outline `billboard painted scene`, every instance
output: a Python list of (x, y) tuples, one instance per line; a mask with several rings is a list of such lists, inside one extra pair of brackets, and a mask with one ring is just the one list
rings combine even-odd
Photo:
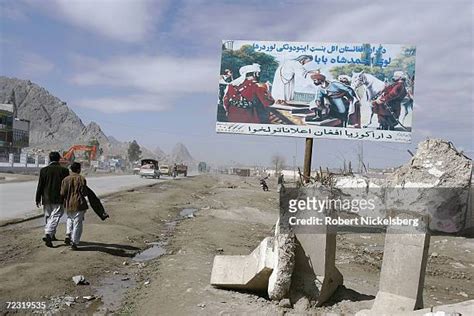
[(342, 139), (352, 139), (397, 142), (410, 142), (413, 120), (415, 69), (415, 47), (411, 45), (368, 43), (318, 43), (298, 42), (240, 41), (223, 41), (220, 75), (216, 131), (220, 133), (226, 133)]

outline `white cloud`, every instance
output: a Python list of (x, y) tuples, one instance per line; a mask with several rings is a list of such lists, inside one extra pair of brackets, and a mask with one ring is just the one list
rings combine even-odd
[(1, 1), (0, 4), (0, 18), (4, 19), (8, 19), (16, 21), (26, 21), (27, 17), (25, 13), (24, 14), (24, 9), (21, 3), (15, 2)]
[(54, 63), (43, 57), (37, 54), (31, 53), (22, 53), (19, 56), (18, 64), (19, 62), (19, 74), (24, 77), (29, 78), (34, 78), (48, 74), (55, 69)]
[(81, 85), (97, 85), (117, 87), (133, 88), (148, 92), (159, 93), (168, 93), (172, 94), (184, 92), (190, 93), (199, 92), (214, 92), (217, 88), (217, 81), (219, 70), (219, 60), (213, 59), (199, 58), (201, 59), (160, 56), (136, 55), (113, 58), (108, 60), (95, 60), (87, 58), (82, 59), (88, 63), (81, 62), (79, 66), (80, 71), (71, 78), (72, 82)]
[(154, 112), (162, 111), (167, 109), (171, 100), (159, 95), (149, 94), (143, 95), (134, 95), (119, 97), (121, 96), (93, 98), (88, 98), (82, 99), (74, 103), (80, 106), (97, 110), (106, 113), (121, 113), (133, 111)]
[[(78, 103), (82, 106), (92, 107), (108, 112), (112, 111), (119, 112), (143, 110), (144, 111), (160, 111), (164, 109), (162, 103), (170, 103), (181, 96), (196, 93), (210, 92), (214, 93), (217, 89), (218, 66), (218, 60), (181, 58), (177, 57), (138, 55), (117, 57), (109, 60), (99, 60), (88, 57), (74, 56), (74, 60), (78, 71), (71, 79), (74, 84), (82, 86), (87, 86), (121, 88), (132, 92), (135, 96), (122, 102), (116, 102), (122, 98), (104, 98)], [(153, 102), (155, 96), (159, 96), (159, 100), (167, 102)], [(139, 102), (129, 102), (137, 100), (146, 105), (138, 106)]]
[(135, 0), (103, 0), (99, 1), (87, 0), (53, 0), (49, 2), (43, 2), (39, 3), (34, 1), (28, 0), (30, 4), (36, 6), (52, 17), (58, 19), (75, 26), (111, 39), (126, 42), (136, 42), (144, 40), (152, 32), (157, 19), (165, 6), (165, 1)]

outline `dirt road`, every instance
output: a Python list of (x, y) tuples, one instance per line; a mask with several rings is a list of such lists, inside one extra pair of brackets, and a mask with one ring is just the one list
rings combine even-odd
[[(262, 295), (215, 289), (209, 285), (212, 262), (216, 254), (247, 254), (256, 247), (263, 238), (272, 234), (272, 227), (278, 215), (278, 196), (274, 189), (276, 184), (270, 183), (271, 192), (261, 192), (256, 178), (242, 178), (227, 176), (201, 176), (155, 184), (128, 192), (119, 193), (106, 198), (105, 205), (112, 218), (103, 223), (91, 212), (87, 212), (81, 250), (74, 253), (57, 241), (54, 249), (46, 248), (41, 241), (42, 230), (40, 221), (28, 222), (0, 228), (0, 287), (1, 309), (4, 313), (9, 302), (18, 301), (45, 302), (48, 311), (66, 313), (104, 313), (115, 311), (137, 315), (211, 315), (231, 313), (255, 313), (273, 315), (291, 311), (269, 301)], [(378, 286), (378, 279), (383, 251), (383, 234), (343, 234), (338, 237), (336, 264), (345, 277), (344, 285), (326, 306), (312, 310), (313, 313), (332, 312), (351, 314), (363, 308), (370, 308)], [(473, 297), (474, 247), (471, 241), (460, 237), (432, 236), (424, 297), (426, 306), (463, 301)], [(90, 285), (75, 285), (70, 278), (76, 275), (83, 275)]]

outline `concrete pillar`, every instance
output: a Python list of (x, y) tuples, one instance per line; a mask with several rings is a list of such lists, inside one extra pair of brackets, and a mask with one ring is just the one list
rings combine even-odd
[(25, 153), (21, 153), (20, 156), (20, 165), (23, 167), (27, 167), (28, 155)]
[(328, 212), (308, 211), (298, 211), (292, 214), (289, 210), (289, 201), (294, 199), (303, 200), (309, 197), (315, 197), (322, 199), (326, 197), (328, 193), (320, 188), (312, 187), (307, 187), (298, 189), (287, 189), (280, 196), (280, 231), (284, 233), (289, 229), (295, 232), (296, 240), (295, 265), (293, 272), (291, 288), (290, 289), (290, 298), (293, 304), (304, 296), (316, 306), (320, 306), (330, 298), (334, 293), (339, 285), (343, 285), (343, 276), (335, 266), (336, 244), (336, 232), (334, 227), (329, 227), (325, 225), (293, 226), (289, 225), (289, 221), (290, 217), (295, 216), (298, 218), (318, 218), (323, 219), (327, 216), (331, 216)]
[(49, 155), (46, 155), (45, 158), (45, 164), (46, 166), (49, 165), (50, 162)]
[(34, 159), (35, 161), (35, 167), (38, 168), (39, 166), (39, 155), (35, 155)]
[(423, 308), (423, 291), (430, 239), (430, 235), (427, 229), (427, 221), (425, 217), (419, 219), (420, 227), (389, 226), (385, 239), (384, 253), (379, 286), (379, 290), (371, 310), (364, 310), (357, 313), (357, 315), (381, 315), (389, 310), (392, 313), (406, 313), (418, 309)]
[(9, 164), (12, 168), (14, 164), (14, 154), (10, 153), (9, 156)]

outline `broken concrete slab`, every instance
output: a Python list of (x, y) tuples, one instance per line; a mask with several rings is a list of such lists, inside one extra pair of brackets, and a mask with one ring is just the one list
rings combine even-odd
[(392, 313), (404, 313), (423, 308), (423, 291), (425, 274), (428, 256), (430, 236), (427, 232), (427, 223), (420, 220), (420, 225), (417, 229), (418, 233), (414, 232), (414, 227), (399, 227), (389, 226), (385, 239), (384, 253), (379, 286), (379, 290), (377, 294), (373, 305), (370, 311), (366, 310), (360, 312), (356, 315), (383, 315), (388, 310)]
[(211, 285), (222, 288), (241, 289), (256, 291), (266, 291), (268, 287), (268, 281), (273, 270), (274, 264), (273, 241), (274, 237), (266, 237), (260, 244), (250, 255), (220, 255), (215, 257), (214, 260), (211, 275)]
[(286, 297), (288, 297), (291, 283), (292, 276), (295, 264), (295, 258), (296, 242), (294, 234), (280, 234), (277, 229), (274, 242), (274, 268), (272, 273), (269, 278), (268, 291), (269, 298), (272, 300), (281, 300)]
[(468, 228), (473, 224), (468, 222), (472, 217), (472, 206), (469, 202), (472, 172), (472, 160), (456, 150), (453, 143), (439, 139), (429, 139), (418, 144), (417, 152), (412, 158), (410, 162), (395, 171), (387, 180), (386, 188), (393, 188), (386, 200), (399, 208), (403, 208), (416, 211), (430, 216), (430, 230), (448, 233), (456, 233)]
[(331, 194), (330, 190), (318, 185), (311, 185), (297, 189), (288, 189), (280, 194), (280, 231), (283, 233), (294, 231), (296, 239), (295, 264), (290, 290), (290, 298), (293, 304), (300, 300), (303, 297), (307, 298), (313, 306), (320, 306), (330, 298), (336, 290), (338, 286), (343, 284), (343, 277), (335, 265), (336, 243), (336, 232), (334, 228), (324, 225), (292, 226), (289, 219), (294, 216), (302, 219), (315, 218), (323, 218), (331, 215), (329, 210), (320, 211), (307, 209), (294, 212), (290, 212), (290, 200), (303, 200), (314, 197), (323, 200), (327, 198), (328, 194)]
[(336, 234), (296, 234), (297, 243), (295, 265), (290, 292), (292, 302), (296, 302), (302, 297), (306, 297), (311, 301), (314, 306), (320, 306), (330, 298), (334, 293), (339, 285), (343, 285), (343, 277), (335, 265)]

